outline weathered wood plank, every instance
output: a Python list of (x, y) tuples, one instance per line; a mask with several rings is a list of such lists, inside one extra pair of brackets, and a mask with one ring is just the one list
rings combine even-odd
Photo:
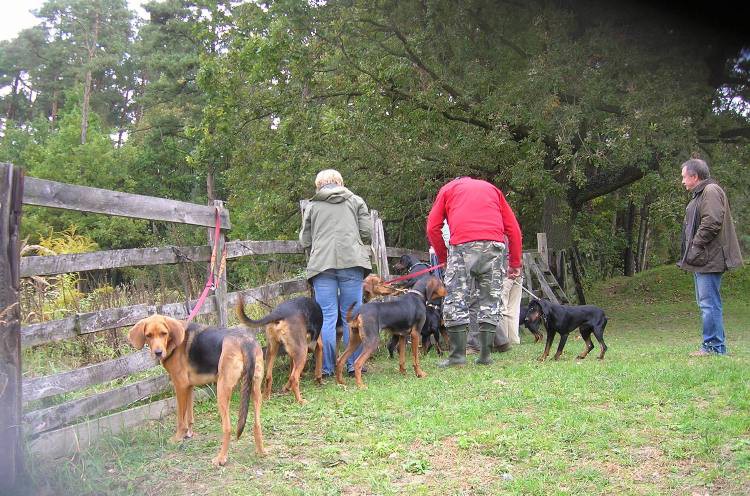
[(398, 258), (404, 255), (411, 255), (423, 261), (429, 261), (429, 252), (424, 251), (409, 249), (394, 247), (386, 247), (387, 257), (392, 258)]
[[(139, 305), (109, 309), (93, 312), (78, 314), (64, 319), (33, 324), (21, 327), (21, 343), (24, 348), (38, 345), (53, 341), (73, 338), (79, 335), (111, 329), (125, 327), (133, 325), (141, 319), (157, 313), (179, 319), (185, 319), (189, 314), (189, 310), (198, 300), (191, 300), (188, 307), (184, 302), (161, 305)], [(291, 279), (241, 291), (227, 294), (227, 306), (231, 308), (237, 301), (238, 295), (243, 295), (248, 302), (255, 300), (265, 301), (279, 296), (306, 291), (308, 286), (304, 279)], [(215, 296), (209, 296), (199, 311), (198, 315), (213, 313), (215, 308)]]
[(0, 448), (0, 493), (11, 493), (24, 473), (24, 454), (21, 442), (22, 438), (20, 424), (22, 410), (21, 375), (22, 371), (21, 356), (19, 289), (20, 285), (19, 273), (20, 245), (19, 237), (24, 180), (23, 169), (3, 162), (0, 166)]
[(559, 300), (545, 278), (542, 270), (537, 263), (532, 263), (532, 270), (537, 277), (541, 287), (542, 291), (546, 298), (554, 303), (559, 304)]
[(70, 424), (85, 416), (93, 416), (111, 410), (124, 407), (138, 401), (171, 389), (171, 384), (167, 375), (162, 375), (84, 398), (77, 399), (47, 408), (29, 412), (24, 415), (24, 433), (28, 436), (34, 436), (42, 432), (59, 428)]
[[(46, 432), (29, 441), (27, 445), (30, 452), (37, 456), (52, 459), (68, 455), (88, 449), (100, 436), (107, 434), (115, 434), (148, 420), (159, 420), (175, 411), (176, 407), (176, 399), (172, 397), (107, 416), (53, 431)], [(212, 396), (210, 392), (205, 389), (196, 390), (195, 397), (198, 402)]]
[(147, 348), (143, 350), (115, 359), (57, 374), (24, 380), (22, 384), (23, 394), (22, 398), (24, 403), (55, 395), (74, 391), (90, 385), (102, 383), (151, 368), (158, 364), (158, 360), (154, 359)]
[[(25, 177), (23, 202), (27, 204), (55, 208), (97, 213), (126, 217), (180, 223), (210, 227), (215, 225), (215, 208), (180, 201), (74, 185), (29, 177)], [(222, 229), (231, 229), (228, 210), (221, 211), (220, 220)]]
[[(21, 277), (29, 277), (39, 275), (52, 275), (64, 273), (135, 266), (147, 266), (188, 262), (204, 262), (210, 260), (212, 246), (206, 245), (200, 246), (173, 246), (100, 251), (87, 253), (52, 256), (30, 256), (21, 258)], [(228, 259), (251, 255), (282, 254), (300, 254), (304, 252), (299, 241), (234, 241), (226, 243)]]

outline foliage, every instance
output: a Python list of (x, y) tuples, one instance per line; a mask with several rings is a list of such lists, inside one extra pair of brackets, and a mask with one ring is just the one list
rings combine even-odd
[[(224, 198), (232, 212), (233, 239), (294, 239), (299, 226), (298, 200), (312, 195), (314, 174), (323, 167), (340, 168), (348, 185), (382, 215), (389, 245), (425, 248), (424, 219), (438, 188), (449, 179), (464, 174), (488, 179), (505, 191), (529, 240), (545, 229), (552, 249), (577, 245), (593, 279), (623, 271), (625, 248), (641, 242), (625, 226), (648, 223), (647, 267), (673, 260), (686, 197), (677, 183), (679, 163), (695, 153), (709, 159), (714, 174), (728, 190), (741, 238), (748, 240), (750, 176), (743, 173), (750, 158), (747, 94), (750, 53), (740, 25), (730, 17), (716, 23), (717, 10), (706, 7), (700, 24), (665, 8), (627, 1), (611, 6), (588, 0), (513, 2), (432, 0), (427, 2), (274, 0), (265, 3), (193, 0), (151, 1), (144, 6), (149, 18), (137, 21), (123, 0), (48, 0), (37, 13), (41, 23), (0, 44), (1, 159), (25, 166), (30, 176), (195, 202)], [(75, 224), (105, 249), (169, 243), (175, 230), (161, 224), (28, 209), (24, 216), (24, 232), (34, 243), (39, 233)], [(85, 146), (80, 144), (82, 123), (89, 122)], [(179, 234), (184, 239), (198, 240), (196, 234)]]

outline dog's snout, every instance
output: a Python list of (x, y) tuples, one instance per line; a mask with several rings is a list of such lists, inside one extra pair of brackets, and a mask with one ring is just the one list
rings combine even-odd
[(154, 354), (157, 358), (161, 358), (162, 354), (163, 354), (163, 350), (157, 349), (154, 350)]

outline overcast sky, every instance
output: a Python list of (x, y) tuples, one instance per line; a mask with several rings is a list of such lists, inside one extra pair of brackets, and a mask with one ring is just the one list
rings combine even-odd
[[(15, 38), (20, 31), (38, 24), (41, 21), (29, 12), (38, 9), (44, 4), (44, 0), (0, 0), (0, 40), (9, 40)], [(128, 4), (131, 9), (135, 9), (140, 17), (145, 17), (145, 11), (139, 6), (149, 0), (128, 0)]]

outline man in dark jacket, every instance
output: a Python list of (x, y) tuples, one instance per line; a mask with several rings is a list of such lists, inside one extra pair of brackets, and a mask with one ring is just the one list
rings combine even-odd
[[(497, 187), (485, 181), (466, 177), (460, 177), (444, 185), (437, 195), (427, 220), (427, 236), (441, 264), (447, 261), (445, 282), (448, 293), (444, 300), (443, 316), (452, 344), (452, 351), (448, 360), (438, 365), (443, 366), (455, 366), (466, 364), (467, 333), (470, 322), (476, 322), (479, 328), (480, 354), (476, 364), (490, 364), (490, 347), (501, 316), (503, 281), (506, 275), (506, 239), (508, 243), (509, 261), (507, 265), (507, 277), (515, 280), (521, 273), (521, 232), (515, 216), (504, 195)], [(445, 219), (450, 227), (450, 250), (448, 254), (441, 231)]]
[(742, 266), (743, 262), (727, 196), (723, 190), (710, 176), (709, 167), (705, 161), (698, 159), (692, 159), (682, 163), (682, 183), (688, 191), (692, 191), (692, 198), (687, 206), (682, 233), (681, 255), (677, 265), (684, 270), (694, 273), (697, 303), (701, 311), (703, 334), (703, 344), (698, 351), (691, 353), (692, 356), (705, 356), (713, 354), (726, 354), (726, 349), (720, 289), (722, 275), (726, 270)]

